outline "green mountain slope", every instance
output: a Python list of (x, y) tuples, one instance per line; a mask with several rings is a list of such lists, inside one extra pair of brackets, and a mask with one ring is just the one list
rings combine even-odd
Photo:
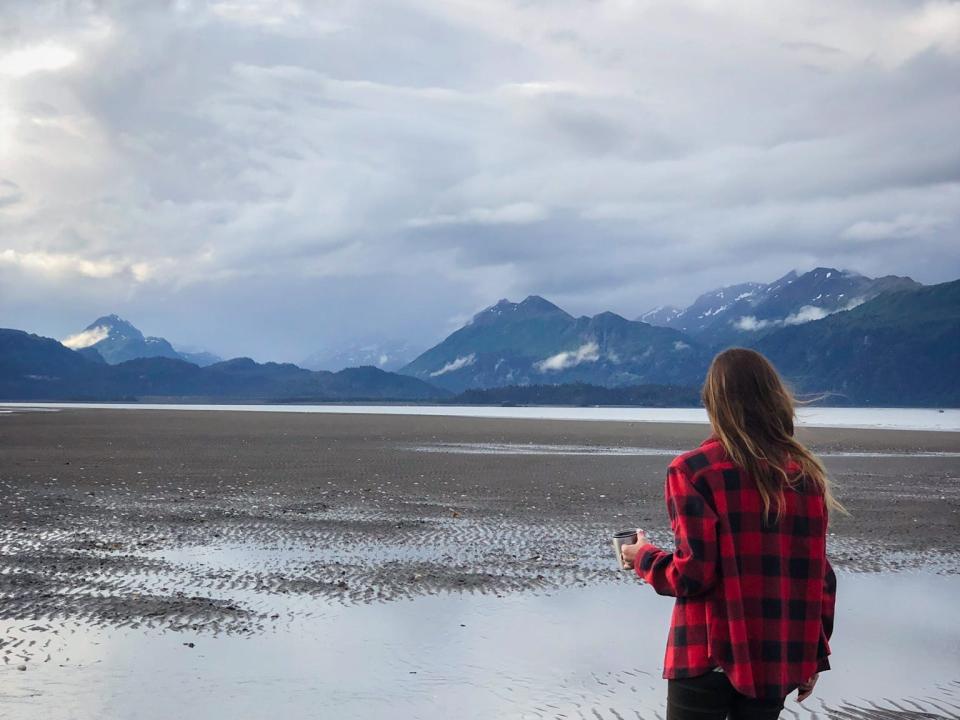
[(456, 392), (513, 385), (554, 384), (577, 382), (608, 386), (648, 384), (699, 384), (710, 358), (704, 348), (678, 331), (629, 320), (610, 312), (576, 318), (538, 296), (530, 296), (518, 304), (503, 300), (476, 315), (473, 320), (403, 368), (402, 372)]
[(758, 341), (755, 347), (769, 357), (783, 374), (792, 380), (801, 392), (835, 392), (846, 401), (859, 404), (903, 406), (907, 405), (960, 406), (960, 284), (960, 280), (911, 290), (886, 293), (856, 308), (802, 325), (779, 329)]

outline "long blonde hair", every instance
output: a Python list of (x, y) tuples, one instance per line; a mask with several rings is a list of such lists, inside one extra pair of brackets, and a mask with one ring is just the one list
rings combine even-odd
[[(842, 505), (834, 498), (825, 468), (817, 456), (794, 437), (795, 399), (770, 362), (758, 352), (742, 348), (732, 348), (719, 353), (711, 363), (702, 392), (702, 399), (714, 432), (735, 464), (744, 469), (755, 481), (763, 502), (765, 517), (769, 520), (771, 508), (775, 508), (777, 522), (781, 518), (785, 503), (785, 488), (795, 488), (805, 482), (822, 495), (828, 508), (847, 513)], [(799, 465), (800, 473), (792, 473), (787, 470), (791, 460)]]

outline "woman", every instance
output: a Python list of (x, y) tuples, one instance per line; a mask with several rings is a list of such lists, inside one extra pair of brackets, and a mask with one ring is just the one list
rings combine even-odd
[(801, 701), (811, 694), (819, 672), (828, 669), (829, 639), (832, 633), (836, 580), (825, 553), (828, 508), (843, 510), (833, 498), (824, 468), (815, 455), (794, 438), (794, 400), (773, 367), (760, 353), (735, 347), (717, 355), (709, 368), (702, 395), (713, 432), (698, 448), (676, 458), (668, 468), (665, 496), (676, 547), (671, 553), (650, 544), (640, 530), (638, 543), (621, 548), (625, 564), (662, 595), (676, 596), (664, 666), (664, 677), (668, 679), (667, 720), (741, 718), (777, 718), (787, 695), (796, 688)]

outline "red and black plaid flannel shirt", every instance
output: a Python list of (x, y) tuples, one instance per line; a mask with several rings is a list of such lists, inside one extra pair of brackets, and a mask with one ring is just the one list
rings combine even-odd
[(818, 671), (828, 669), (829, 639), (832, 633), (836, 579), (825, 553), (827, 513), (823, 496), (812, 489), (785, 490), (785, 508), (779, 522), (764, 521), (762, 500), (755, 483), (745, 472), (733, 464), (719, 440), (711, 436), (697, 449), (679, 456), (669, 465), (665, 494), (676, 546), (670, 553), (649, 544), (640, 550), (635, 563), (635, 572), (661, 595), (676, 596), (664, 665), (664, 678), (687, 678), (721, 667), (737, 690), (750, 697), (782, 698)]

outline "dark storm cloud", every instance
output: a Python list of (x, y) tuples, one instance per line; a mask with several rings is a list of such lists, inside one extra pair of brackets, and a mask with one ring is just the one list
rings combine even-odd
[(661, 302), (684, 303), (717, 284), (776, 278), (795, 266), (838, 265), (870, 274), (900, 273), (932, 283), (960, 276), (956, 242), (960, 223), (960, 5), (952, 2), (867, 2), (761, 4), (471, 1), (297, 2), (45, 3), (5, 2), (0, 37), (0, 323), (63, 337), (105, 312), (119, 312), (153, 334), (227, 354), (291, 360), (358, 338), (403, 336), (427, 345), (499, 297), (540, 293), (576, 314), (612, 309), (630, 317)]

